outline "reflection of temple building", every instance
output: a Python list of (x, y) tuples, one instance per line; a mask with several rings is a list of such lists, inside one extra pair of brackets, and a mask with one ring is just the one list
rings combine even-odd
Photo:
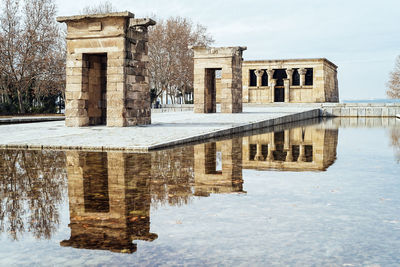
[(274, 132), (251, 136), (243, 138), (243, 168), (250, 169), (275, 169), (295, 171), (324, 170), (330, 166), (336, 160), (336, 150), (338, 134), (338, 130), (333, 130), (319, 129), (311, 127), (299, 127), (278, 132)]
[(220, 193), (243, 192), (242, 167), (242, 145), (241, 138), (234, 138), (227, 140), (203, 144), (195, 145), (194, 150), (194, 160), (195, 194), (208, 196), (211, 193)]
[(70, 239), (61, 242), (61, 246), (69, 246), (77, 248), (98, 249), (129, 253), (136, 251), (136, 245), (131, 242), (134, 240), (144, 240), (151, 241), (157, 238), (156, 234), (150, 233), (150, 199), (149, 186), (151, 163), (151, 156), (147, 154), (104, 153), (78, 152), (73, 152), (67, 152), (68, 187), (69, 191), (70, 221), (71, 235)]

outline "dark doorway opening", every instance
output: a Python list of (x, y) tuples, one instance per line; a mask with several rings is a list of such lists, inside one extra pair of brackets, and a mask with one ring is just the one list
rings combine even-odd
[(276, 69), (274, 72), (273, 78), (276, 79), (276, 86), (284, 86), (284, 81), (282, 80), (287, 78), (287, 75), (285, 69)]
[(249, 86), (257, 86), (257, 77), (255, 73), (255, 71), (256, 70), (253, 69), (249, 70), (250, 74), (250, 79)]
[(275, 87), (274, 102), (284, 102), (284, 87), (282, 86), (277, 87), (279, 86)]
[(276, 84), (274, 92), (274, 102), (284, 102), (284, 79), (288, 78), (287, 77), (287, 75), (285, 69), (276, 69), (274, 72), (273, 78), (276, 79)]
[(278, 132), (274, 132), (275, 151), (273, 151), (273, 155), (275, 160), (278, 161), (285, 161), (287, 153), (288, 152), (284, 151), (284, 132), (282, 131)]
[(254, 160), (257, 152), (257, 145), (255, 144), (250, 144), (249, 147), (249, 159), (247, 159), (251, 161)]
[(295, 86), (299, 86), (300, 84), (300, 76), (298, 70), (299, 69), (295, 69), (293, 70), (292, 79), (292, 85)]
[(208, 113), (215, 113), (216, 111), (216, 72), (220, 72), (222, 69), (205, 69), (205, 112)]
[(313, 85), (313, 68), (306, 68), (305, 81), (305, 85)]
[(264, 72), (262, 76), (262, 84), (260, 85), (264, 86), (268, 86), (268, 75), (266, 70), (264, 70)]
[(215, 142), (211, 142), (213, 143), (206, 143), (205, 146), (205, 174), (221, 174), (222, 172), (222, 155), (220, 151), (217, 151), (217, 147)]
[(83, 59), (86, 64), (86, 71), (83, 71), (83, 83), (87, 85), (88, 99), (87, 104), (84, 106), (86, 107), (89, 119), (89, 125), (106, 125), (107, 109), (106, 93), (107, 89), (107, 54), (84, 54)]
[(85, 212), (96, 212), (105, 213), (109, 212), (110, 208), (109, 204), (108, 175), (108, 166), (107, 153), (100, 153), (88, 152), (86, 156), (86, 163), (83, 171), (84, 203)]
[(311, 145), (305, 145), (305, 161), (308, 162), (312, 162), (313, 160), (313, 146)]

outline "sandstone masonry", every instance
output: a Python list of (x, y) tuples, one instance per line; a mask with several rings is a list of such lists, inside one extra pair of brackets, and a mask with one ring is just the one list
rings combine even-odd
[(313, 103), (338, 102), (339, 98), (337, 74), (337, 66), (323, 57), (318, 59), (300, 59), (278, 60), (256, 60), (243, 62), (243, 103), (271, 103), (275, 102), (298, 103)]
[(58, 17), (57, 21), (66, 23), (68, 28), (67, 41), (66, 88), (66, 125), (74, 127), (104, 124), (108, 126), (127, 126), (151, 123), (151, 116), (148, 75), (147, 71), (148, 59), (148, 27), (156, 23), (150, 19), (134, 19), (134, 15), (129, 12), (62, 17)]
[(199, 113), (216, 113), (216, 71), (220, 71), (221, 103), (221, 113), (238, 113), (242, 112), (242, 52), (248, 48), (244, 47), (193, 47), (194, 53), (194, 112)]

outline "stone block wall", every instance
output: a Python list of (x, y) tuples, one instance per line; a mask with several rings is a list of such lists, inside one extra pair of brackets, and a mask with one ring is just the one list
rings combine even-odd
[[(311, 103), (338, 102), (337, 66), (326, 59), (323, 58), (319, 59), (299, 59), (277, 60), (258, 60), (244, 61), (242, 70), (243, 82), (243, 103), (257, 103), (262, 104), (275, 102), (275, 91), (280, 90), (284, 91), (284, 98), (283, 102), (292, 103)], [(287, 73), (283, 85), (279, 87), (273, 77), (276, 70), (283, 70)], [(307, 68), (313, 68), (313, 85), (305, 85), (305, 76)], [(255, 70), (257, 77), (257, 85), (250, 85), (250, 70)], [(300, 76), (300, 85), (293, 85), (293, 76), (294, 70), (297, 70)], [(261, 85), (261, 77), (264, 73), (268, 75), (268, 85)]]
[(321, 116), (324, 117), (394, 117), (398, 114), (400, 114), (400, 103), (337, 103), (333, 104), (327, 103), (321, 105)]
[(147, 68), (148, 63), (147, 48), (148, 36), (147, 27), (156, 23), (149, 19), (134, 19), (134, 15), (129, 12), (116, 13), (63, 17), (56, 18), (60, 22), (66, 22), (68, 27), (67, 42), (66, 87), (66, 125), (74, 127), (102, 124), (109, 126), (127, 126), (151, 123), (149, 87)]
[(211, 73), (218, 69), (221, 70), (221, 78), (218, 87), (220, 86), (221, 90), (220, 94), (221, 108), (221, 112), (226, 113), (235, 113), (242, 112), (242, 73), (242, 52), (247, 48), (243, 47), (221, 47), (217, 48), (203, 47), (193, 47), (194, 53), (194, 112), (199, 113), (212, 113), (216, 111), (215, 105), (216, 105), (217, 86), (215, 80), (215, 75)]
[(332, 65), (324, 63), (324, 84), (325, 102), (335, 102), (335, 103), (339, 102), (339, 90), (338, 85), (337, 72), (336, 68), (332, 67)]
[(149, 85), (148, 66), (148, 25), (155, 25), (154, 21), (150, 21), (145, 19), (138, 19), (130, 21), (130, 29), (127, 36), (127, 51), (128, 49), (126, 67), (126, 115), (127, 125), (142, 125), (151, 123), (151, 113)]

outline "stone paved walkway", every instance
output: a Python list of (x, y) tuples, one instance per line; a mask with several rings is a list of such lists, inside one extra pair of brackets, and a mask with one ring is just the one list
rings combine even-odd
[(108, 150), (145, 151), (173, 145), (181, 144), (244, 131), (315, 117), (319, 116), (319, 110), (303, 108), (276, 108), (247, 107), (243, 113), (235, 114), (195, 114), (191, 112), (173, 112), (152, 114), (152, 125), (143, 126), (117, 128), (111, 127), (99, 126), (75, 128), (65, 127), (63, 121), (47, 122), (24, 124), (0, 125), (0, 148), (80, 149), (87, 150)]

